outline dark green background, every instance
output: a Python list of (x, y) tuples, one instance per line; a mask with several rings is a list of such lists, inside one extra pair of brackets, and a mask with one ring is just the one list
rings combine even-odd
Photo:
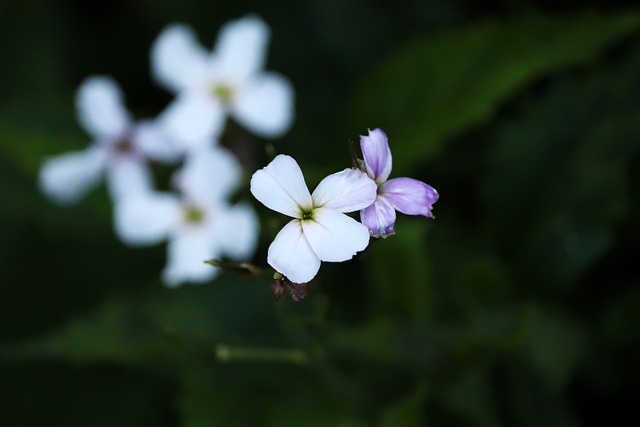
[[(425, 1), (316, 0), (312, 1), (58, 1), (17, 0), (0, 2), (0, 427), (71, 426), (326, 426), (351, 427), (478, 426), (557, 427), (613, 425), (624, 416), (637, 418), (640, 298), (638, 273), (640, 186), (640, 10), (625, 2)], [(112, 230), (111, 205), (103, 187), (73, 207), (50, 204), (37, 189), (37, 173), (44, 157), (86, 147), (89, 140), (76, 123), (73, 99), (77, 86), (90, 74), (111, 74), (123, 87), (129, 107), (138, 118), (155, 116), (172, 98), (150, 80), (148, 53), (152, 42), (166, 24), (179, 21), (193, 25), (202, 43), (211, 47), (221, 24), (249, 13), (258, 13), (273, 28), (267, 67), (289, 76), (296, 90), (296, 119), (293, 129), (279, 141), (262, 141), (230, 122), (222, 142), (240, 154), (248, 175), (269, 161), (265, 143), (298, 159), (311, 188), (325, 175), (350, 165), (349, 143), (369, 128), (380, 127), (388, 133), (395, 160), (392, 176), (411, 176), (428, 182), (440, 191), (435, 220), (398, 216), (397, 235), (375, 243), (353, 262), (323, 265), (304, 303), (272, 299), (268, 281), (227, 274), (211, 284), (168, 290), (159, 281), (165, 246), (133, 250), (118, 242)], [(253, 261), (264, 266), (267, 246), (285, 219), (253, 201), (263, 223), (261, 245)], [(156, 169), (165, 186), (170, 170)], [(237, 198), (252, 200), (245, 184)]]

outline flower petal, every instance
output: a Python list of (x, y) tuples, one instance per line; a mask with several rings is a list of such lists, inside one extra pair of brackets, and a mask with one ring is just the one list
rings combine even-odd
[(195, 201), (214, 201), (226, 200), (237, 187), (240, 182), (242, 173), (239, 163), (231, 151), (222, 147), (208, 147), (194, 151), (188, 156), (183, 166), (175, 176), (174, 185), (189, 199)]
[(278, 272), (284, 275), (294, 283), (306, 283), (312, 280), (316, 275), (321, 264), (320, 260), (311, 247), (304, 234), (299, 220), (292, 220), (280, 231), (268, 249), (268, 253), (267, 262)]
[(288, 216), (296, 218), (301, 218), (301, 209), (312, 209), (312, 199), (307, 187), (301, 170), (297, 163), (292, 157), (285, 155), (278, 155), (264, 168), (255, 172), (251, 180), (251, 191), (255, 198), (267, 207)]
[(288, 131), (293, 121), (294, 115), (294, 95), (292, 85), (286, 78), (274, 73), (265, 73), (246, 82), (237, 93), (232, 114), (237, 121), (259, 136), (271, 138), (276, 138)]
[(408, 215), (422, 215), (427, 217), (431, 217), (432, 204), (438, 200), (439, 196), (436, 190), (432, 187), (420, 181), (409, 178), (395, 178), (384, 183), (380, 188), (380, 194), (397, 210)]
[(77, 201), (90, 189), (96, 185), (104, 172), (107, 155), (104, 149), (94, 147), (83, 151), (64, 154), (47, 159), (40, 171), (39, 178), (40, 187), (46, 195), (61, 204), (70, 204)]
[(369, 242), (369, 230), (363, 225), (347, 215), (328, 209), (320, 208), (314, 210), (313, 216), (313, 220), (302, 221), (302, 227), (304, 234), (313, 250), (321, 261), (340, 262), (351, 259), (356, 253), (365, 249)]
[(155, 121), (145, 121), (137, 123), (133, 131), (132, 140), (136, 148), (146, 157), (161, 162), (172, 163), (177, 161), (182, 157), (182, 153), (175, 141), (168, 137), (160, 126)]
[(216, 44), (215, 53), (220, 66), (225, 72), (241, 79), (251, 75), (262, 69), (264, 64), (266, 53), (266, 47), (270, 37), (270, 31), (266, 24), (258, 16), (249, 16), (244, 18), (229, 22), (221, 28)]
[(396, 220), (396, 214), (395, 210), (384, 197), (378, 197), (372, 205), (365, 209), (361, 210), (360, 214), (362, 223), (369, 229), (370, 234), (374, 237), (383, 238), (395, 234), (394, 227)]
[(218, 212), (220, 219), (220, 225), (217, 236), (219, 240), (221, 249), (224, 255), (237, 261), (244, 261), (252, 257), (255, 251), (258, 239), (259, 231), (259, 220), (253, 208), (249, 204), (241, 203)]
[(134, 197), (151, 191), (152, 187), (152, 177), (150, 172), (148, 166), (143, 159), (134, 156), (126, 155), (117, 155), (109, 160), (107, 167), (107, 181), (110, 194), (113, 200), (117, 201), (127, 197)]
[(181, 146), (183, 150), (187, 151), (194, 146), (201, 146), (203, 141), (207, 141), (218, 136), (223, 129), (225, 117), (221, 104), (215, 98), (196, 93), (179, 96), (164, 110), (158, 118), (158, 122), (162, 129)]
[(123, 96), (119, 87), (112, 78), (102, 76), (95, 76), (86, 79), (78, 89), (76, 96), (76, 105), (79, 122), (87, 132), (96, 137), (107, 137), (114, 138), (123, 134), (127, 129), (131, 120), (127, 111), (123, 103)]
[(379, 184), (387, 180), (392, 170), (392, 155), (388, 143), (388, 139), (385, 133), (381, 129), (377, 128), (369, 132), (369, 136), (360, 136), (360, 143), (366, 166), (367, 174)]
[(195, 230), (189, 230), (189, 231), (176, 235), (174, 239), (169, 242), (167, 249), (168, 260), (162, 274), (163, 280), (168, 287), (176, 287), (185, 282), (202, 283), (212, 280), (219, 273), (219, 269), (203, 262), (206, 260), (220, 256), (212, 249), (209, 235), (200, 233)]
[(173, 195), (160, 193), (149, 193), (149, 194), (126, 198), (121, 200), (115, 204), (114, 221), (116, 234), (124, 243), (134, 246), (150, 245), (158, 243), (167, 238), (170, 232), (177, 227), (181, 214), (179, 202)]
[(367, 207), (373, 203), (376, 198), (377, 186), (367, 175), (357, 169), (346, 169), (328, 176), (321, 181), (312, 194), (313, 202), (315, 207), (322, 207), (335, 210), (341, 212), (353, 212)]
[(200, 83), (205, 77), (209, 54), (199, 43), (192, 29), (187, 26), (174, 24), (164, 29), (155, 41), (151, 50), (151, 60), (153, 77), (158, 83), (175, 92), (179, 92)]

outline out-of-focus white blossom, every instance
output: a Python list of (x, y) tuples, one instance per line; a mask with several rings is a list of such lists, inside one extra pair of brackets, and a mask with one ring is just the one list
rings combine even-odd
[(220, 30), (215, 50), (210, 53), (200, 45), (190, 27), (176, 24), (167, 27), (156, 40), (151, 51), (152, 73), (157, 82), (177, 95), (176, 99), (171, 103), (161, 116), (165, 129), (176, 139), (188, 145), (207, 140), (220, 134), (228, 115), (257, 135), (265, 137), (278, 137), (288, 130), (293, 120), (293, 89), (288, 80), (279, 74), (263, 71), (266, 49), (271, 34), (266, 24), (255, 15), (226, 23)]
[(93, 138), (92, 144), (86, 150), (68, 153), (48, 158), (41, 169), (39, 179), (42, 190), (54, 200), (60, 203), (72, 203), (78, 200), (90, 189), (99, 183), (102, 178), (106, 176), (110, 192), (114, 200), (146, 190), (150, 187), (152, 179), (147, 166), (147, 159), (153, 159), (159, 161), (174, 161), (178, 154), (170, 142), (162, 133), (160, 128), (150, 121), (134, 123), (124, 106), (122, 92), (116, 83), (110, 77), (97, 76), (86, 79), (79, 87), (76, 98), (77, 113), (80, 124)]
[(172, 288), (185, 282), (202, 283), (213, 279), (220, 270), (203, 262), (208, 259), (226, 257), (239, 261), (249, 259), (255, 250), (259, 229), (259, 222), (252, 207), (244, 202), (231, 206), (227, 200), (240, 181), (241, 171), (235, 157), (222, 147), (213, 147), (192, 154), (174, 178), (174, 183), (179, 191), (179, 195), (149, 191), (136, 197), (123, 199), (115, 205), (115, 228), (118, 235), (124, 242), (135, 246), (155, 244), (168, 239), (168, 260), (162, 275), (165, 283)]

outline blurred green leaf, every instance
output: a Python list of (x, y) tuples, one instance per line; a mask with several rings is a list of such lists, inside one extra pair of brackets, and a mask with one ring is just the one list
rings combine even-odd
[(104, 427), (149, 427), (168, 426), (167, 420), (175, 417), (171, 403), (176, 383), (161, 374), (153, 374), (110, 364), (98, 364), (87, 366), (82, 366), (66, 363), (43, 361), (35, 363), (4, 363), (0, 365), (0, 393), (8, 398), (0, 399), (0, 425), (17, 427), (48, 426), (83, 427), (87, 426)]
[(586, 332), (579, 323), (563, 314), (558, 314), (546, 309), (530, 306), (525, 309), (523, 319), (521, 334), (522, 342), (520, 349), (522, 359), (530, 362), (533, 366), (535, 371), (542, 379), (551, 392), (561, 392), (570, 380), (573, 374), (581, 367), (587, 348), (587, 337)]
[(207, 365), (195, 365), (187, 369), (183, 377), (182, 390), (179, 401), (184, 427), (235, 426), (267, 426), (272, 427), (289, 426), (359, 426), (356, 419), (350, 415), (347, 407), (334, 395), (325, 390), (315, 374), (307, 367), (300, 368), (287, 366), (246, 364), (247, 363), (217, 366)]
[(458, 367), (457, 371), (444, 386), (439, 397), (443, 402), (445, 407), (459, 419), (466, 421), (468, 425), (481, 427), (497, 426), (496, 398), (491, 379), (491, 370), (489, 366), (475, 362), (470, 367)]
[(32, 175), (36, 176), (46, 156), (50, 156), (64, 153), (70, 151), (82, 150), (89, 146), (89, 137), (84, 141), (77, 137), (72, 137), (57, 135), (55, 133), (35, 130), (26, 129), (13, 125), (5, 123), (0, 123), (0, 152), (10, 159), (15, 164), (19, 166)]
[(273, 345), (284, 344), (277, 332), (278, 327), (267, 285), (264, 281), (246, 281), (232, 277), (222, 277), (211, 284), (196, 287), (188, 286), (178, 290), (162, 289), (159, 284), (156, 291), (109, 300), (94, 310), (69, 321), (66, 325), (40, 338), (0, 347), (0, 355), (11, 360), (45, 359), (50, 358), (86, 363), (91, 362), (116, 362), (125, 364), (150, 366), (165, 365), (172, 366), (177, 357), (203, 358), (216, 364), (216, 344), (243, 344), (246, 339), (255, 347), (267, 342)]
[(426, 425), (424, 420), (425, 402), (428, 395), (429, 387), (426, 383), (421, 383), (410, 396), (386, 409), (382, 412), (380, 427), (422, 427)]
[(431, 220), (423, 218), (407, 218), (400, 215), (396, 227), (397, 234), (380, 241), (374, 241), (366, 264), (369, 269), (367, 277), (370, 285), (372, 303), (376, 312), (390, 314), (399, 319), (422, 323), (431, 316), (432, 297), (430, 289), (429, 266), (429, 259), (426, 247), (426, 239), (428, 231), (432, 225)]
[(506, 126), (492, 152), (481, 186), (485, 213), (486, 231), (499, 245), (499, 249), (512, 264), (515, 272), (525, 282), (549, 287), (572, 284), (586, 268), (609, 248), (616, 224), (628, 213), (627, 173), (639, 148), (640, 123), (637, 119), (640, 109), (635, 101), (640, 85), (634, 77), (640, 73), (640, 55), (623, 65), (583, 80), (564, 80), (554, 86), (539, 100), (526, 106), (518, 117)]
[(415, 42), (384, 62), (367, 77), (359, 87), (348, 119), (351, 126), (360, 129), (383, 127), (390, 136), (397, 173), (405, 171), (419, 158), (435, 152), (446, 138), (487, 119), (511, 96), (525, 85), (545, 74), (562, 67), (591, 60), (602, 50), (634, 31), (640, 25), (640, 14), (632, 13), (605, 16), (592, 12), (573, 15), (549, 16), (530, 14), (519, 16), (506, 21), (487, 21), (443, 35), (434, 36)]

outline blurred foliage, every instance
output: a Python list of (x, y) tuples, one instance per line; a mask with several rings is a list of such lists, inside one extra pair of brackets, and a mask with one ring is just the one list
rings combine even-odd
[[(618, 2), (592, 2), (589, 11), (567, 3), (496, 2), (480, 5), (470, 1), (385, 3), (356, 0), (257, 2), (95, 2), (30, 0), (0, 3), (0, 266), (0, 392), (0, 425), (5, 426), (396, 426), (547, 426), (608, 425), (633, 414), (633, 394), (638, 382), (640, 299), (636, 263), (640, 234), (634, 214), (640, 206), (640, 13)], [(165, 247), (132, 250), (117, 242), (111, 228), (111, 207), (103, 188), (72, 208), (51, 205), (38, 191), (36, 176), (43, 157), (86, 146), (87, 138), (74, 121), (74, 88), (87, 74), (110, 74), (123, 85), (129, 107), (139, 117), (154, 116), (171, 98), (149, 80), (148, 48), (162, 26), (175, 21), (191, 23), (205, 45), (211, 45), (220, 24), (248, 13), (259, 13), (273, 28), (268, 67), (291, 77), (298, 95), (294, 130), (272, 146), (297, 158), (312, 188), (322, 176), (349, 165), (348, 141), (379, 125), (388, 133), (395, 160), (392, 177), (411, 176), (432, 184), (441, 194), (433, 220), (399, 216), (395, 235), (374, 243), (352, 263), (324, 264), (303, 303), (272, 299), (268, 281), (228, 274), (207, 285), (168, 290), (159, 283)], [(249, 175), (269, 157), (263, 143), (232, 124), (223, 142), (241, 154)], [(254, 261), (260, 265), (277, 227), (273, 216), (255, 204), (264, 219), (261, 246)]]

